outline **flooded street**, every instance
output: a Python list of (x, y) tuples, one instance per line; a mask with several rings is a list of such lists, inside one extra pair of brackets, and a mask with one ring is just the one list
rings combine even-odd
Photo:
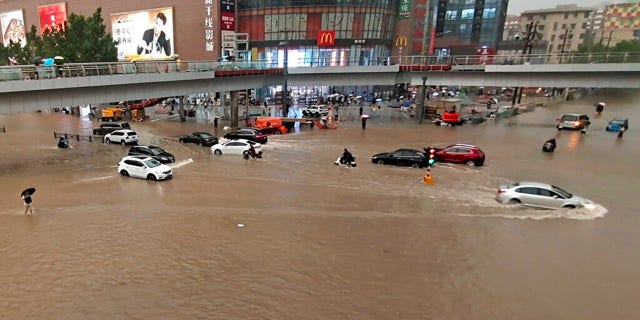
[[(173, 180), (158, 182), (122, 177), (116, 172), (117, 163), (131, 147), (71, 140), (72, 149), (57, 149), (53, 131), (90, 135), (97, 122), (63, 114), (30, 113), (0, 116), (0, 125), (7, 128), (0, 136), (0, 319), (479, 319), (635, 319), (640, 310), (636, 300), (640, 293), (640, 242), (637, 191), (640, 130), (635, 125), (640, 116), (640, 96), (628, 91), (609, 90), (586, 98), (544, 108), (509, 119), (459, 127), (416, 125), (414, 120), (373, 114), (364, 131), (356, 120), (346, 121), (336, 131), (304, 128), (293, 134), (270, 136), (261, 160), (251, 161), (235, 156), (213, 156), (207, 147), (178, 143), (178, 136), (195, 131), (216, 132), (211, 124), (173, 121), (130, 122), (144, 144), (155, 144), (176, 155)], [(487, 155), (485, 166), (479, 168), (439, 163), (430, 171), (437, 184), (423, 184), (425, 170), (371, 164), (372, 154), (408, 147), (444, 146), (454, 143), (477, 144)], [(498, 204), (494, 199), (499, 185), (522, 179), (549, 182), (598, 203), (593, 209), (551, 210), (524, 209)], [(570, 131), (557, 132), (553, 124), (562, 114), (579, 112), (589, 114), (593, 121), (586, 136)], [(630, 129), (621, 141), (604, 127), (614, 115), (630, 118)], [(19, 192), (31, 186), (38, 188), (34, 198), (35, 215), (25, 215)], [(337, 167), (332, 164), (346, 146), (357, 159), (358, 168)], [(559, 143), (554, 154), (541, 153), (542, 142), (555, 136)], [(595, 117), (593, 102), (608, 102), (602, 117)]]

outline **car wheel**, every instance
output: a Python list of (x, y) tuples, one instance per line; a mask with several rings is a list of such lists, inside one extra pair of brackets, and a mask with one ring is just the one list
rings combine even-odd
[(376, 163), (381, 165), (385, 164), (384, 160), (378, 160)]
[(123, 145), (126, 145), (126, 141), (125, 140), (121, 140), (120, 144), (121, 142), (121, 145), (125, 146)]
[(466, 162), (466, 165), (471, 167), (476, 165), (476, 163), (472, 160), (470, 160)]
[(179, 143), (184, 143), (184, 140), (183, 139), (179, 139)]
[(202, 146), (202, 142), (198, 142), (198, 144), (197, 142), (198, 146)]
[(517, 199), (510, 199), (508, 202), (508, 204), (513, 205), (517, 205), (521, 204), (521, 201)]
[(126, 177), (130, 175), (129, 174), (126, 170), (121, 170), (120, 173), (121, 175)]
[(157, 179), (155, 175), (151, 174), (150, 174), (147, 176), (147, 180), (154, 181), (158, 180)]
[(276, 135), (278, 135), (282, 134), (282, 132), (278, 130), (278, 131), (275, 132)]
[(218, 149), (216, 149), (215, 151), (214, 149), (214, 154), (217, 155), (222, 155), (222, 151)]
[(105, 143), (111, 143), (111, 140), (108, 138), (106, 138), (105, 141)]
[(414, 163), (410, 166), (413, 168), (418, 168), (421, 166), (419, 164), (415, 163)]

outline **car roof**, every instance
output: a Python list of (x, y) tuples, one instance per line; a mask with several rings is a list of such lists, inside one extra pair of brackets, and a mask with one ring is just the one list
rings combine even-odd
[(453, 144), (447, 147), (447, 148), (450, 147), (456, 146), (458, 147), (462, 147), (475, 148), (479, 149), (480, 148), (474, 145), (458, 143), (454, 144)]
[(134, 155), (132, 156), (125, 156), (121, 159), (124, 160), (133, 159), (142, 160), (153, 159), (152, 157), (146, 156)]
[(576, 113), (568, 113), (570, 114), (565, 114), (562, 116), (575, 116), (577, 117), (582, 116), (586, 116), (586, 114)]
[(547, 183), (532, 181), (521, 181), (517, 182), (519, 184), (518, 187), (539, 187), (551, 189), (552, 187), (552, 185)]
[(192, 132), (193, 135), (200, 134), (208, 134), (213, 136), (213, 134), (208, 132), (205, 132), (199, 131), (197, 132)]
[(135, 131), (128, 129), (118, 129), (120, 130), (116, 130), (111, 133), (116, 132), (130, 133), (132, 133), (130, 132), (135, 133)]

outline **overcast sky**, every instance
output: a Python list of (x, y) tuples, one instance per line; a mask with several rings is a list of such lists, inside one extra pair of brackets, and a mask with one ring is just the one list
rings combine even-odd
[(581, 7), (589, 7), (596, 6), (603, 3), (622, 3), (626, 0), (609, 1), (603, 0), (510, 0), (508, 7), (508, 14), (513, 15), (520, 15), (521, 12), (530, 10), (547, 9), (554, 8), (558, 5), (571, 4), (575, 4)]

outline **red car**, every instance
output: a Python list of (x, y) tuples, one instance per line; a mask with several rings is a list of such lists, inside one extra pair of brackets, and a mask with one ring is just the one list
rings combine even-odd
[[(436, 148), (436, 153), (435, 151), (437, 161), (441, 162), (458, 163), (462, 163), (466, 164), (470, 166), (483, 166), (485, 159), (485, 154), (479, 147), (471, 145), (465, 144), (455, 144), (442, 148)], [(427, 154), (429, 149), (430, 148), (426, 148)]]

